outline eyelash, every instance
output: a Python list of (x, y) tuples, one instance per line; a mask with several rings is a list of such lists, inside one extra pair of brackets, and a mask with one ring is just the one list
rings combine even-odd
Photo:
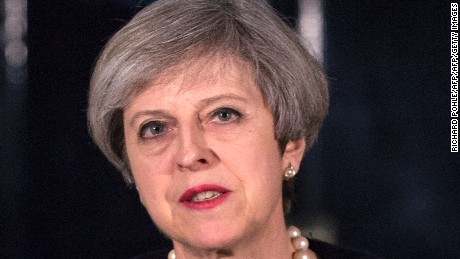
[[(141, 126), (139, 136), (142, 139), (152, 139), (160, 137), (168, 130), (166, 123), (162, 121), (149, 121)], [(220, 124), (226, 124), (235, 121), (239, 120), (242, 116), (242, 114), (234, 109), (233, 108), (223, 107), (224, 108), (219, 108), (215, 110), (211, 113), (211, 121)], [(218, 119), (218, 117), (224, 115), (222, 114), (226, 114), (227, 118)], [(146, 136), (149, 131), (152, 136)], [(152, 130), (157, 130), (157, 133), (153, 133)]]
[[(165, 123), (161, 121), (150, 121), (141, 126), (139, 134), (140, 138), (145, 139), (152, 139), (161, 136), (167, 130), (166, 127), (166, 123)], [(157, 128), (161, 126), (160, 131), (162, 132), (156, 133), (152, 133), (152, 129)], [(149, 132), (153, 135), (152, 136), (146, 137), (147, 131), (151, 131)]]
[[(212, 121), (215, 121), (222, 124), (229, 123), (239, 119), (242, 117), (242, 114), (234, 109), (232, 108), (225, 107), (223, 108), (219, 108), (214, 111), (211, 113), (212, 119)], [(217, 117), (225, 113), (231, 117), (228, 119), (217, 119)]]

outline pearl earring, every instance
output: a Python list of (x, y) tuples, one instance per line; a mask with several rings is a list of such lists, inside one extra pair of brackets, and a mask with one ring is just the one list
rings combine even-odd
[(288, 180), (292, 178), (296, 175), (297, 172), (295, 170), (291, 164), (286, 170), (284, 175), (286, 180)]

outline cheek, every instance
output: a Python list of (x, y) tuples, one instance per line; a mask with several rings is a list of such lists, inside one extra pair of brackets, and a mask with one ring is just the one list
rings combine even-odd
[(147, 209), (154, 204), (161, 204), (160, 201), (165, 200), (166, 194), (166, 186), (168, 186), (169, 178), (171, 178), (164, 175), (160, 175), (155, 171), (159, 168), (154, 168), (148, 165), (140, 163), (136, 163), (132, 166), (132, 170), (136, 187), (139, 193), (141, 200), (143, 204)]
[(171, 212), (171, 207), (168, 196), (168, 191), (171, 184), (171, 176), (166, 174), (161, 174), (157, 171), (162, 169), (158, 166), (151, 166), (151, 164), (137, 164), (140, 166), (133, 168), (133, 174), (136, 186), (138, 190), (141, 201), (151, 218), (158, 227), (164, 231), (168, 232), (167, 226), (170, 225), (172, 217)]
[(130, 139), (128, 137), (126, 140), (126, 150), (130, 166), (134, 177), (136, 182), (145, 182), (143, 181), (151, 182), (153, 177), (164, 175), (170, 173), (170, 168), (168, 168), (168, 157), (167, 152), (162, 152), (158, 154), (153, 152), (151, 146), (155, 146), (148, 143), (143, 143), (135, 138), (134, 137)]
[(281, 161), (279, 157), (274, 156), (269, 159), (269, 154), (263, 154), (259, 153), (250, 160), (245, 160), (247, 161), (245, 165), (241, 165), (241, 169), (249, 170), (239, 176), (243, 186), (247, 202), (247, 208), (248, 214), (257, 221), (264, 221), (274, 213), (277, 208), (282, 208), (282, 179), (280, 171), (281, 171)]
[(168, 207), (168, 191), (171, 184), (172, 176), (170, 172), (169, 163), (166, 162), (166, 158), (161, 156), (150, 156), (138, 148), (129, 145), (129, 142), (127, 145), (127, 151), (134, 180), (137, 189), (142, 203), (154, 220), (159, 217), (158, 211), (165, 213), (169, 211)]
[(267, 135), (261, 136), (256, 135), (245, 139), (244, 143), (240, 143), (232, 148), (222, 150), (226, 155), (222, 162), (227, 164), (228, 167), (233, 167), (232, 171), (236, 174), (239, 180), (243, 185), (248, 196), (248, 199), (257, 199), (263, 194), (271, 197), (281, 193), (282, 171), (282, 164), (276, 140), (270, 139)]
[(150, 198), (159, 201), (161, 199), (165, 199), (167, 195), (168, 186), (170, 185), (172, 176), (170, 172), (169, 163), (165, 162), (166, 159), (163, 160), (159, 157), (151, 157), (144, 154), (134, 154), (133, 159), (130, 159), (131, 168), (135, 183), (137, 187), (144, 202), (148, 202)]

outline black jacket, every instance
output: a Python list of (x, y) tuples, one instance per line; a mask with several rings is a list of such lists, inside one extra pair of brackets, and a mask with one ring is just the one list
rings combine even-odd
[[(316, 240), (309, 239), (309, 245), (310, 249), (314, 251), (319, 259), (375, 259), (380, 258), (360, 251), (346, 249), (323, 242)], [(165, 249), (159, 250), (143, 254), (131, 259), (167, 259), (167, 255), (172, 248)]]

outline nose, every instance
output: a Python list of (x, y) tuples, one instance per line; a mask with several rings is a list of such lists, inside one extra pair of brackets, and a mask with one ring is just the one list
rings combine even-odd
[(213, 151), (208, 145), (206, 141), (204, 129), (198, 124), (193, 124), (186, 126), (185, 128), (183, 124), (180, 131), (180, 137), (178, 150), (177, 155), (177, 162), (178, 168), (182, 171), (197, 171), (201, 170), (208, 169), (214, 165), (217, 158), (216, 154)]

